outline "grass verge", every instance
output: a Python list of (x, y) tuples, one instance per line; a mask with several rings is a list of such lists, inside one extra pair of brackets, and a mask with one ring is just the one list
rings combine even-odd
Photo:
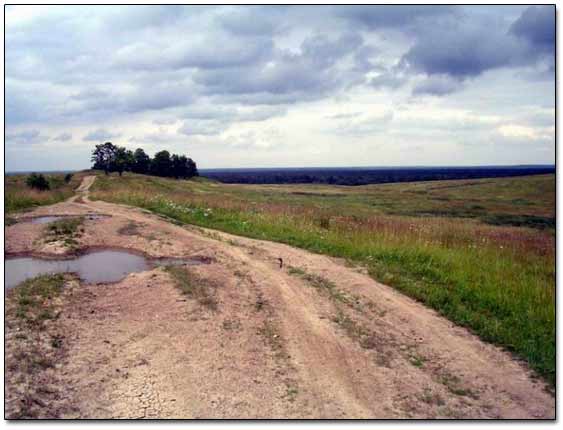
[(44, 174), (50, 185), (50, 189), (45, 191), (40, 191), (29, 188), (25, 182), (28, 175), (21, 174), (15, 175), (5, 176), (5, 212), (10, 213), (18, 211), (30, 209), (34, 207), (54, 204), (72, 197), (74, 193), (74, 189), (78, 187), (83, 176), (82, 174), (74, 174), (69, 183), (64, 181), (65, 174)]
[[(432, 210), (460, 210), (461, 202), (475, 201), (485, 213), (522, 215), (523, 210), (536, 210), (538, 217), (552, 212), (549, 178), (516, 178), (488, 181), (482, 185), (448, 187), (434, 183), (364, 187), (373, 194), (357, 196), (357, 188), (323, 187), (324, 194), (317, 193), (309, 199), (319, 204), (312, 205), (289, 191), (290, 187), (255, 186), (243, 188), (200, 182), (179, 181), (130, 175), (123, 178), (103, 178), (95, 184), (93, 197), (140, 207), (183, 223), (216, 229), (243, 236), (280, 242), (318, 253), (345, 258), (366, 267), (373, 278), (390, 285), (433, 308), (457, 324), (470, 328), (483, 339), (506, 348), (524, 359), (552, 385), (555, 381), (555, 269), (553, 231), (531, 231), (523, 227), (490, 226), (471, 219), (432, 217), (407, 218), (382, 214), (373, 196), (384, 199), (386, 210), (418, 211), (432, 193), (441, 192), (441, 199), (432, 199)], [(349, 208), (342, 208), (333, 194), (340, 194), (346, 201), (345, 191), (354, 197)], [(513, 200), (522, 197), (531, 204), (517, 206)], [(298, 187), (308, 193), (319, 186)], [(363, 199), (375, 207), (370, 213)], [(358, 215), (340, 216), (354, 209)], [(521, 188), (528, 191), (520, 197)], [(399, 203), (391, 202), (393, 195)]]

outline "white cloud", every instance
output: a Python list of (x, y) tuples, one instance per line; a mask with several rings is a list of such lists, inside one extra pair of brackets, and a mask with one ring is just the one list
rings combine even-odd
[[(15, 6), (6, 7), (6, 145), (39, 144), (44, 157), (20, 157), (9, 152), (6, 157), (7, 169), (41, 168), (42, 159), (60, 160), (61, 168), (71, 165), (89, 166), (89, 146), (107, 140), (126, 145), (188, 153), (202, 166), (348, 165), (463, 162), (463, 155), (472, 163), (526, 162), (537, 155), (533, 145), (544, 146), (554, 141), (554, 87), (548, 14), (543, 10), (524, 7), (460, 7), (326, 6), (297, 7), (181, 6)], [(528, 145), (515, 145), (511, 152), (493, 142), (526, 141)], [(554, 161), (553, 151), (543, 151), (546, 164)], [(409, 159), (409, 148), (418, 148), (416, 160)]]

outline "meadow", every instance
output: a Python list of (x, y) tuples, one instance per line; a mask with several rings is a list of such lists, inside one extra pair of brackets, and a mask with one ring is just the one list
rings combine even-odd
[(347, 259), (351, 264), (364, 266), (372, 278), (391, 286), (435, 309), (450, 320), (471, 330), (485, 340), (500, 345), (524, 360), (552, 385), (555, 380), (555, 175), (545, 175), (505, 178), (367, 185), (354, 187), (326, 185), (258, 185), (222, 184), (203, 178), (185, 181), (124, 173), (123, 177), (99, 175), (92, 189), (91, 198), (141, 207), (184, 223), (217, 229), (244, 236), (281, 242), (316, 252)]
[(53, 204), (64, 200), (74, 195), (74, 190), (80, 183), (84, 173), (78, 173), (73, 175), (70, 182), (66, 183), (64, 179), (65, 173), (54, 173), (52, 174), (44, 174), (50, 185), (50, 189), (45, 191), (41, 191), (33, 189), (26, 185), (26, 181), (27, 175), (22, 174), (5, 176), (5, 213), (8, 214), (12, 212), (30, 209), (34, 207)]

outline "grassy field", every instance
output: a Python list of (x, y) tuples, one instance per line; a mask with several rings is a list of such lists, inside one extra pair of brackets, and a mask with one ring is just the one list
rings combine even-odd
[[(125, 173), (123, 177), (99, 175), (92, 189), (92, 198), (142, 207), (185, 223), (218, 229), (245, 236), (282, 242), (316, 252), (341, 257), (365, 266), (373, 278), (392, 286), (434, 308), (452, 321), (470, 328), (483, 339), (503, 346), (527, 361), (536, 371), (553, 384), (555, 377), (555, 178), (551, 175), (509, 178), (372, 185), (354, 187), (321, 185), (226, 185), (200, 178), (189, 182)], [(6, 195), (17, 196), (22, 189), (20, 185), (13, 187), (8, 181)]]
[(314, 185), (227, 185), (205, 180), (183, 181), (129, 174), (122, 177), (101, 175), (94, 185), (92, 198), (138, 206), (183, 222), (217, 229), (245, 236), (282, 242), (313, 251), (344, 258), (365, 265), (373, 278), (394, 287), (434, 308), (456, 323), (470, 328), (482, 338), (503, 346), (526, 360), (540, 374), (553, 384), (555, 375), (555, 175), (512, 178), (373, 185), (355, 187)]
[(50, 190), (40, 191), (31, 188), (26, 185), (26, 181), (27, 175), (13, 175), (5, 176), (5, 213), (8, 213), (29, 209), (37, 206), (53, 204), (64, 200), (70, 197), (74, 194), (74, 190), (81, 182), (84, 172), (74, 174), (69, 184), (64, 182), (65, 174), (43, 174), (48, 179), (50, 186)]

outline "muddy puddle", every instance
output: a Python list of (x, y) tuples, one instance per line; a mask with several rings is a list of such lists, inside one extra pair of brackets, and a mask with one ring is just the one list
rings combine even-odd
[(62, 219), (68, 218), (72, 218), (83, 217), (89, 220), (96, 220), (105, 218), (110, 217), (110, 215), (100, 214), (86, 214), (84, 215), (57, 215), (39, 216), (27, 219), (23, 219), (23, 221), (28, 221), (33, 224), (45, 224)]
[(88, 253), (72, 259), (44, 259), (33, 257), (21, 257), (9, 258), (5, 260), (5, 290), (13, 288), (25, 280), (44, 274), (65, 273), (76, 273), (85, 283), (107, 283), (118, 282), (131, 273), (146, 271), (158, 266), (173, 265), (194, 265), (204, 263), (199, 259), (163, 258), (151, 259), (130, 252), (119, 250), (102, 250)]

